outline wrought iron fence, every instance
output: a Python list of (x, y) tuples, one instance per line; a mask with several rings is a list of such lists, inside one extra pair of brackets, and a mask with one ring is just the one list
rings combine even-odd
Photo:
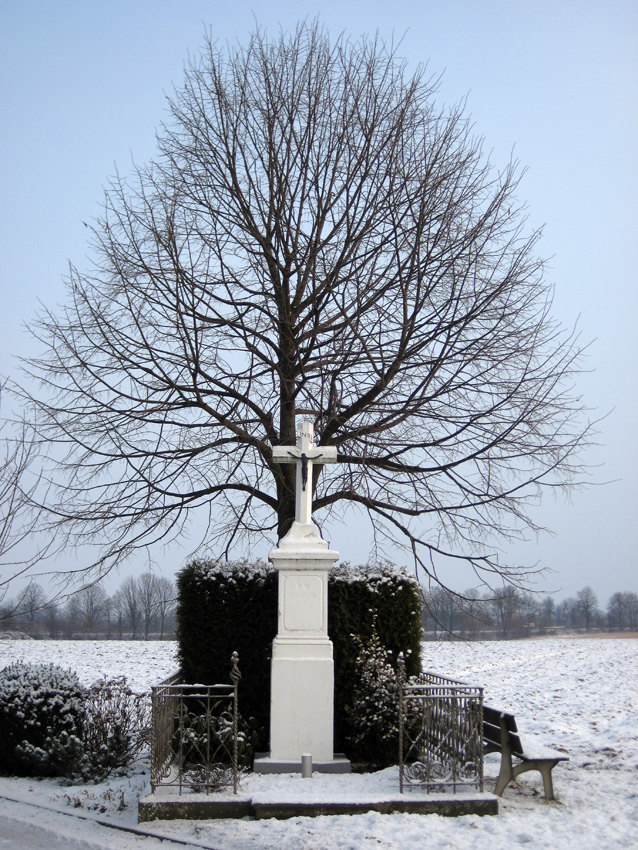
[(237, 653), (232, 654), (231, 684), (202, 685), (184, 684), (180, 671), (152, 689), (151, 786), (153, 793), (159, 785), (177, 787), (180, 795), (184, 790), (208, 793), (230, 787), (238, 793), (238, 752), (240, 735), (238, 729), (238, 685), (240, 678)]
[(452, 791), (475, 789), (482, 792), (484, 788), (482, 731), (483, 689), (429, 672), (406, 680), (404, 659), (399, 657), (398, 681), (399, 687), (399, 725), (400, 791), (407, 787), (419, 787), (429, 792), (433, 790)]

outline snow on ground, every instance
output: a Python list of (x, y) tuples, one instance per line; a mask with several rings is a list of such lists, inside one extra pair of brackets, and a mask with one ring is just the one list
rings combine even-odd
[[(544, 802), (540, 776), (530, 771), (504, 792), (498, 817), (444, 818), (437, 816), (363, 814), (343, 817), (297, 818), (285, 821), (234, 820), (141, 824), (145, 831), (217, 850), (410, 850), (433, 847), (439, 850), (497, 850), (523, 846), (546, 847), (556, 850), (611, 850), (638, 847), (638, 641), (626, 639), (546, 639), (522, 642), (454, 643), (425, 643), (424, 660), (426, 668), (485, 687), (486, 703), (511, 710), (516, 715), (522, 738), (535, 733), (546, 746), (567, 750), (570, 760), (554, 768), (555, 802)], [(160, 846), (157, 840), (123, 832), (109, 833), (95, 819), (126, 826), (136, 826), (136, 800), (148, 790), (148, 763), (141, 763), (131, 774), (96, 785), (63, 787), (52, 780), (39, 781), (0, 777), (0, 818), (13, 824), (25, 823), (35, 810), (26, 803), (47, 807), (37, 822), (58, 836), (69, 831), (69, 820), (60, 811), (90, 819), (73, 821), (74, 835), (96, 848), (123, 850)], [(15, 660), (58, 663), (76, 670), (85, 684), (105, 675), (126, 675), (137, 691), (149, 687), (176, 669), (174, 643), (134, 642), (0, 641), (0, 667)], [(343, 794), (357, 794), (364, 783), (382, 793), (389, 783), (387, 770), (376, 777), (342, 777)], [(327, 777), (306, 780), (296, 777), (270, 779), (271, 784), (289, 782), (292, 787), (338, 781)], [(498, 771), (498, 755), (486, 759), (487, 790), (491, 789)], [(244, 790), (268, 781), (268, 777), (256, 777), (244, 783)]]
[(0, 669), (15, 661), (37, 664), (53, 663), (76, 672), (82, 683), (87, 686), (100, 679), (126, 676), (129, 684), (135, 692), (144, 692), (178, 669), (177, 644), (171, 641), (115, 641), (93, 640), (79, 641), (57, 640), (2, 640), (0, 632)]

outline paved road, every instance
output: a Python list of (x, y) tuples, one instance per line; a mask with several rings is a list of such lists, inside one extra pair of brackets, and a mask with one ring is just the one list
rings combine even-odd
[(0, 816), (0, 848), (10, 850), (95, 850), (98, 845), (67, 837), (60, 837), (45, 828)]
[(18, 803), (0, 799), (0, 850), (139, 850), (176, 850), (184, 846), (174, 842), (117, 830), (95, 822), (51, 811), (24, 803)]

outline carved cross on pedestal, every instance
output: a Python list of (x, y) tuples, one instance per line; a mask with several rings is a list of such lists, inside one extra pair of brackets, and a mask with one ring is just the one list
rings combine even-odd
[(296, 498), (295, 521), (304, 524), (312, 523), (312, 468), (315, 463), (324, 464), (337, 462), (337, 449), (333, 446), (314, 447), (314, 428), (312, 423), (302, 422), (297, 434), (298, 438), (296, 446), (279, 446), (273, 447), (273, 460), (278, 463), (296, 463)]

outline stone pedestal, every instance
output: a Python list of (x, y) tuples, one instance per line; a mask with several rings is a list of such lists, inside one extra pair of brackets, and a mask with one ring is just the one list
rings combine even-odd
[(279, 574), (278, 633), (273, 643), (271, 694), (270, 756), (255, 761), (255, 772), (281, 772), (300, 771), (302, 754), (311, 754), (313, 766), (317, 770), (344, 772), (349, 770), (349, 762), (342, 758), (335, 759), (333, 750), (334, 670), (332, 644), (327, 635), (328, 573), (339, 556), (338, 552), (330, 550), (313, 523), (295, 522), (289, 533), (268, 556)]

